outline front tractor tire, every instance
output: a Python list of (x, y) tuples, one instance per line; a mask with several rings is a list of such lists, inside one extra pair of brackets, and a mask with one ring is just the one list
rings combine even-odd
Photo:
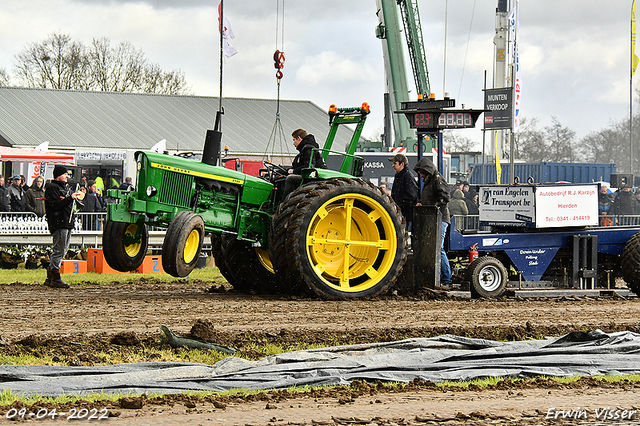
[(273, 221), (282, 223), (282, 215), (290, 215), (286, 225), (286, 238), (279, 238), (287, 242), (285, 249), (274, 247), (270, 249), (286, 254), (286, 261), (280, 260), (275, 269), (286, 272), (278, 276), (286, 276), (295, 282), (287, 283), (294, 288), (306, 285), (313, 292), (324, 299), (346, 299), (378, 296), (385, 293), (395, 282), (406, 260), (408, 238), (400, 210), (386, 194), (372, 184), (358, 179), (339, 178), (306, 184), (291, 194), (276, 214)]
[(484, 256), (476, 259), (466, 268), (466, 278), (470, 285), (471, 294), (472, 298), (496, 298), (502, 296), (506, 290), (508, 275), (506, 269), (498, 259), (488, 256)]
[[(149, 238), (147, 226), (143, 224), (109, 221), (107, 221), (103, 232), (103, 237), (104, 257), (109, 266), (114, 269), (121, 272), (128, 272), (137, 269), (143, 262), (147, 251)], [(139, 225), (143, 227), (140, 236), (136, 237)]]
[(181, 211), (174, 218), (167, 229), (162, 249), (162, 264), (165, 272), (175, 277), (185, 277), (195, 268), (203, 243), (205, 232), (204, 222), (201, 216), (191, 211)]

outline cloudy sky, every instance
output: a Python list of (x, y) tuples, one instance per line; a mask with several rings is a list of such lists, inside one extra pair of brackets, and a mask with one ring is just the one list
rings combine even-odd
[[(537, 118), (542, 126), (549, 125), (553, 116), (581, 137), (629, 116), (629, 76), (631, 0), (521, 0), (519, 41), (522, 67), (522, 115), (526, 118)], [(53, 32), (68, 34), (75, 40), (89, 43), (92, 38), (109, 37), (113, 43), (127, 41), (145, 52), (148, 59), (166, 69), (181, 69), (196, 95), (215, 96), (219, 94), (219, 63), (217, 25), (217, 0), (140, 0), (0, 0), (0, 67), (12, 72), (14, 56), (30, 43), (43, 40)], [(333, 102), (339, 106), (358, 106), (364, 101), (371, 103), (372, 113), (365, 127), (365, 136), (374, 137), (383, 130), (382, 104), (385, 87), (381, 42), (373, 35), (377, 22), (375, 0), (284, 0), (284, 50), (286, 58), (280, 98), (310, 100), (325, 109)], [(484, 72), (492, 73), (496, 0), (419, 0), (432, 91), (440, 98), (445, 91), (466, 107), (482, 108)], [(277, 88), (272, 58), (274, 50), (282, 47), (281, 37), (277, 37), (277, 9), (282, 0), (225, 0), (225, 14), (229, 19), (236, 38), (231, 42), (240, 53), (225, 61), (224, 96), (239, 97), (276, 98)], [(462, 135), (481, 141), (481, 130), (462, 130)], [(445, 15), (447, 24), (446, 65), (444, 60)]]

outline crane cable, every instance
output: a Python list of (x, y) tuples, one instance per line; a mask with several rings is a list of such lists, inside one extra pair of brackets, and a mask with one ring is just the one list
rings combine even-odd
[(279, 148), (280, 161), (284, 160), (285, 154), (290, 154), (282, 124), (280, 118), (280, 87), (283, 76), (283, 71), (285, 59), (284, 50), (284, 0), (276, 0), (277, 6), (275, 35), (276, 49), (273, 56), (276, 80), (277, 84), (276, 113), (275, 121), (263, 158), (266, 159), (269, 154), (269, 149), (271, 148), (270, 156), (273, 157), (276, 153), (276, 148)]

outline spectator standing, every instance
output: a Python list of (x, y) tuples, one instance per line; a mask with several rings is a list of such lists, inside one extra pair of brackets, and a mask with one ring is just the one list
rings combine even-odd
[(379, 187), (385, 194), (391, 196), (391, 191), (390, 191), (387, 183), (385, 182), (384, 182), (380, 184)]
[(126, 180), (120, 185), (118, 189), (128, 191), (132, 191), (135, 189), (132, 183), (132, 177), (128, 176), (124, 179)]
[(20, 175), (21, 180), (20, 184), (23, 190), (23, 193), (27, 194), (26, 193), (30, 187), (27, 183), (24, 175)]
[(87, 193), (83, 201), (84, 205), (83, 212), (105, 212), (105, 207), (100, 196), (99, 195), (95, 181), (89, 179)]
[(414, 166), (414, 170), (420, 175), (424, 183), (420, 200), (417, 204), (418, 206), (425, 205), (435, 206), (440, 210), (442, 217), (441, 248), (441, 284), (448, 285), (452, 284), (452, 274), (447, 255), (444, 249), (444, 242), (447, 229), (450, 223), (450, 215), (448, 205), (450, 198), (447, 182), (437, 170), (434, 165), (428, 158), (424, 157)]
[(42, 217), (45, 213), (44, 190), (44, 179), (42, 176), (38, 176), (32, 185), (30, 189), (26, 191), (25, 196), (25, 207), (27, 211), (35, 213), (38, 217)]
[(640, 188), (637, 188), (636, 190), (635, 197), (636, 201), (634, 213), (636, 215), (640, 215)]
[(0, 212), (8, 212), (10, 211), (10, 207), (8, 198), (6, 195), (7, 188), (5, 186), (5, 180), (4, 176), (0, 175)]
[(21, 183), (21, 179), (20, 175), (13, 175), (13, 182), (5, 192), (5, 195), (8, 199), (9, 204), (11, 212), (25, 212), (25, 207), (24, 192)]
[(615, 199), (614, 205), (616, 214), (621, 215), (631, 215), (635, 214), (635, 207), (636, 201), (633, 193), (630, 187), (626, 187), (618, 190)]
[(613, 205), (613, 197), (608, 191), (608, 187), (602, 183), (598, 195), (598, 209), (600, 218), (600, 222), (601, 226), (613, 226), (613, 220), (607, 217), (608, 216), (612, 215), (613, 211), (612, 207)]
[(478, 195), (476, 191), (470, 191), (466, 193), (465, 192), (465, 197), (464, 199), (467, 206), (469, 216), (470, 215), (479, 215), (478, 199)]
[(67, 182), (68, 176), (66, 168), (61, 165), (56, 165), (53, 174), (54, 179), (47, 187), (45, 191), (45, 201), (46, 215), (49, 228), (53, 241), (53, 251), (51, 257), (50, 265), (47, 271), (47, 278), (45, 281), (45, 285), (56, 288), (69, 288), (70, 286), (61, 279), (60, 272), (61, 263), (68, 250), (70, 240), (71, 232), (74, 226), (74, 217), (73, 206), (74, 200), (78, 198), (78, 194), (71, 190)]
[(458, 189), (454, 191), (453, 198), (450, 202), (448, 206), (451, 216), (457, 215), (458, 216), (467, 216), (469, 213), (467, 205), (464, 199), (464, 194), (462, 190)]
[(406, 156), (400, 153), (388, 159), (392, 162), (392, 167), (396, 171), (391, 191), (391, 196), (395, 203), (399, 206), (407, 224), (407, 229), (410, 233), (413, 219), (413, 209), (417, 202), (418, 198), (418, 187), (415, 179), (408, 167), (408, 161)]

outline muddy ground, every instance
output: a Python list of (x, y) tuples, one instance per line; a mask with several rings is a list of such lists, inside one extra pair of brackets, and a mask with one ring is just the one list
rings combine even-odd
[[(371, 300), (347, 301), (324, 301), (277, 296), (244, 295), (236, 293), (220, 279), (216, 282), (169, 283), (153, 280), (141, 280), (103, 285), (84, 283), (67, 290), (52, 289), (36, 285), (15, 284), (0, 286), (0, 356), (24, 354), (63, 356), (72, 365), (92, 365), (103, 361), (95, 354), (144, 347), (162, 347), (158, 327), (164, 324), (177, 333), (237, 348), (247, 357), (258, 357), (249, 343), (288, 345), (303, 343), (330, 345), (397, 340), (409, 337), (429, 337), (447, 333), (478, 338), (510, 340), (559, 336), (574, 330), (640, 331), (640, 301), (636, 298), (583, 298), (472, 300), (450, 298), (439, 292), (424, 292), (414, 297), (392, 296)], [(587, 378), (570, 385), (561, 385), (546, 379), (534, 379), (515, 384), (502, 382), (485, 390), (473, 387), (469, 390), (443, 389), (419, 380), (403, 388), (364, 383), (296, 395), (286, 391), (265, 392), (245, 398), (219, 397), (168, 396), (160, 398), (131, 398), (108, 405), (110, 424), (203, 424), (238, 425), (326, 424), (546, 424), (559, 411), (575, 411), (569, 421), (590, 422), (605, 408), (633, 411), (639, 408), (640, 385), (625, 381), (614, 384)], [(9, 407), (1, 407), (1, 423)], [(81, 408), (82, 403), (57, 409)]]

